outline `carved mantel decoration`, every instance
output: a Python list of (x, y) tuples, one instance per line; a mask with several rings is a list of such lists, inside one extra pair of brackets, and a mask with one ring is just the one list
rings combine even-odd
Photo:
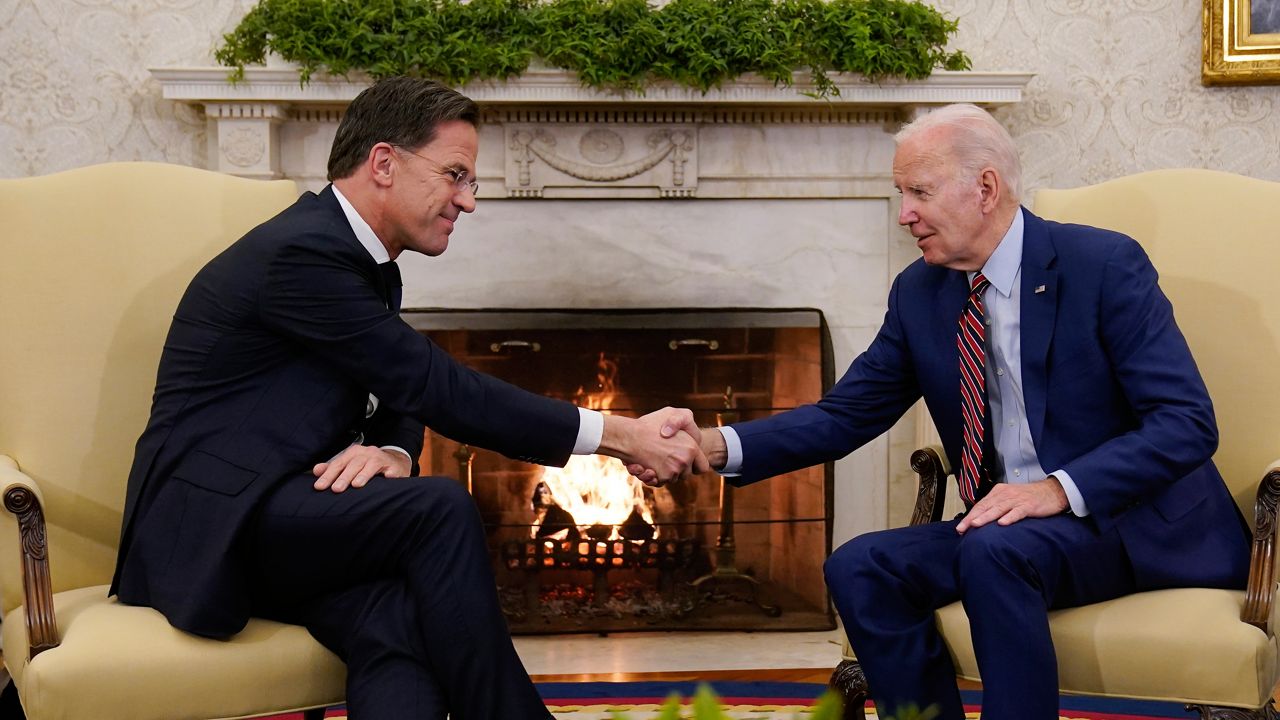
[[(1019, 102), (1030, 73), (937, 72), (927, 80), (870, 83), (856, 77), (835, 78), (841, 95), (828, 100), (814, 100), (807, 74), (797, 73), (794, 87), (777, 87), (764, 79), (748, 77), (705, 94), (679, 86), (653, 86), (642, 95), (619, 95), (581, 87), (572, 72), (534, 69), (518, 79), (503, 83), (475, 83), (460, 89), (483, 106), (485, 123), (502, 127), (503, 143), (481, 143), (485, 153), (504, 152), (502, 160), (481, 170), (482, 197), (705, 197), (699, 183), (700, 129), (710, 126), (749, 125), (753, 126), (878, 124), (888, 129), (933, 107), (954, 102), (972, 102), (992, 106)], [(231, 85), (225, 68), (153, 68), (165, 98), (202, 106), (211, 127), (210, 168), (245, 177), (315, 179), (313, 171), (300, 174), (290, 167), (290, 126), (334, 125), (343, 108), (368, 81), (316, 76), (303, 87), (294, 68), (248, 68), (243, 81)], [(296, 128), (292, 132), (305, 146), (307, 133)], [(502, 177), (483, 176), (500, 168)]]

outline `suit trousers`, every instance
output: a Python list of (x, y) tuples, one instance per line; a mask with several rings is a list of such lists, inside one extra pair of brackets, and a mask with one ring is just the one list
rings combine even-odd
[(254, 614), (302, 625), (348, 664), (347, 707), (351, 720), (463, 720), (547, 720), (550, 716), (515, 651), (499, 602), (480, 515), (471, 496), (455, 480), (434, 477), (395, 479), (375, 477), (366, 486), (339, 493), (314, 490), (309, 474), (289, 479), (274, 490), (255, 517), (249, 536), (253, 567)]
[(983, 684), (983, 720), (1058, 720), (1057, 666), (1047, 615), (1049, 609), (1090, 604), (1134, 592), (1134, 574), (1117, 532), (1100, 533), (1091, 519), (1065, 515), (1028, 519), (1006, 526), (991, 524), (956, 533), (956, 520), (867, 533), (841, 546), (825, 563), (826, 581), (851, 644), (863, 668), (878, 712), (898, 716), (905, 706), (938, 706), (940, 720), (960, 720), (965, 717), (950, 656), (937, 628), (933, 611), (960, 599), (971, 623), (973, 642)]

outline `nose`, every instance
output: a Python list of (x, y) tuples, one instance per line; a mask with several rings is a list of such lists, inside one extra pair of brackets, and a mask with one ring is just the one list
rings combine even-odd
[(919, 219), (911, 201), (908, 197), (904, 196), (901, 199), (897, 222), (902, 226), (906, 226), (917, 221)]
[(476, 205), (476, 199), (475, 195), (469, 187), (465, 187), (455, 193), (453, 199), (454, 204), (459, 208), (461, 212), (470, 213), (474, 212)]

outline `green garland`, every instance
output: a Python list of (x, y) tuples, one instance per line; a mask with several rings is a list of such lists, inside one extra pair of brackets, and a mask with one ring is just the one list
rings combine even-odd
[(963, 51), (947, 52), (945, 45), (958, 23), (916, 0), (674, 0), (657, 10), (642, 0), (260, 0), (214, 53), (218, 63), (234, 68), (233, 79), (243, 79), (245, 65), (264, 63), (268, 51), (297, 64), (304, 84), (318, 70), (339, 76), (360, 70), (375, 78), (402, 74), (435, 78), (456, 87), (473, 80), (506, 79), (522, 75), (534, 57), (577, 73), (583, 85), (595, 88), (642, 92), (647, 84), (669, 80), (704, 92), (749, 71), (788, 86), (796, 69), (809, 68), (819, 97), (839, 93), (827, 72), (855, 72), (875, 81), (886, 77), (923, 78), (936, 68), (967, 70), (971, 63)]

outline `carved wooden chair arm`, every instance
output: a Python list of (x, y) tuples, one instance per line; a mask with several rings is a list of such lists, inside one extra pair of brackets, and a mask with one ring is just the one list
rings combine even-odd
[(3, 496), (5, 508), (17, 517), (25, 607), (25, 616), (29, 648), (29, 659), (46, 650), (56, 647), (60, 644), (54, 611), (46, 536), (46, 527), (43, 514), (40, 489), (34, 480), (20, 471), (16, 462), (6, 456), (0, 456), (0, 487), (4, 487)]
[(1277, 507), (1280, 500), (1280, 460), (1275, 460), (1269, 467), (1259, 485), (1255, 502), (1255, 526), (1250, 562), (1250, 569), (1245, 601), (1241, 614), (1241, 620), (1260, 628), (1270, 636), (1277, 629), (1269, 626), (1276, 586), (1275, 565), (1275, 548), (1277, 525)]
[(911, 457), (911, 468), (919, 477), (918, 493), (910, 525), (919, 525), (940, 520), (942, 516), (946, 490), (946, 484), (950, 471), (944, 450), (940, 445), (933, 445), (914, 451)]

